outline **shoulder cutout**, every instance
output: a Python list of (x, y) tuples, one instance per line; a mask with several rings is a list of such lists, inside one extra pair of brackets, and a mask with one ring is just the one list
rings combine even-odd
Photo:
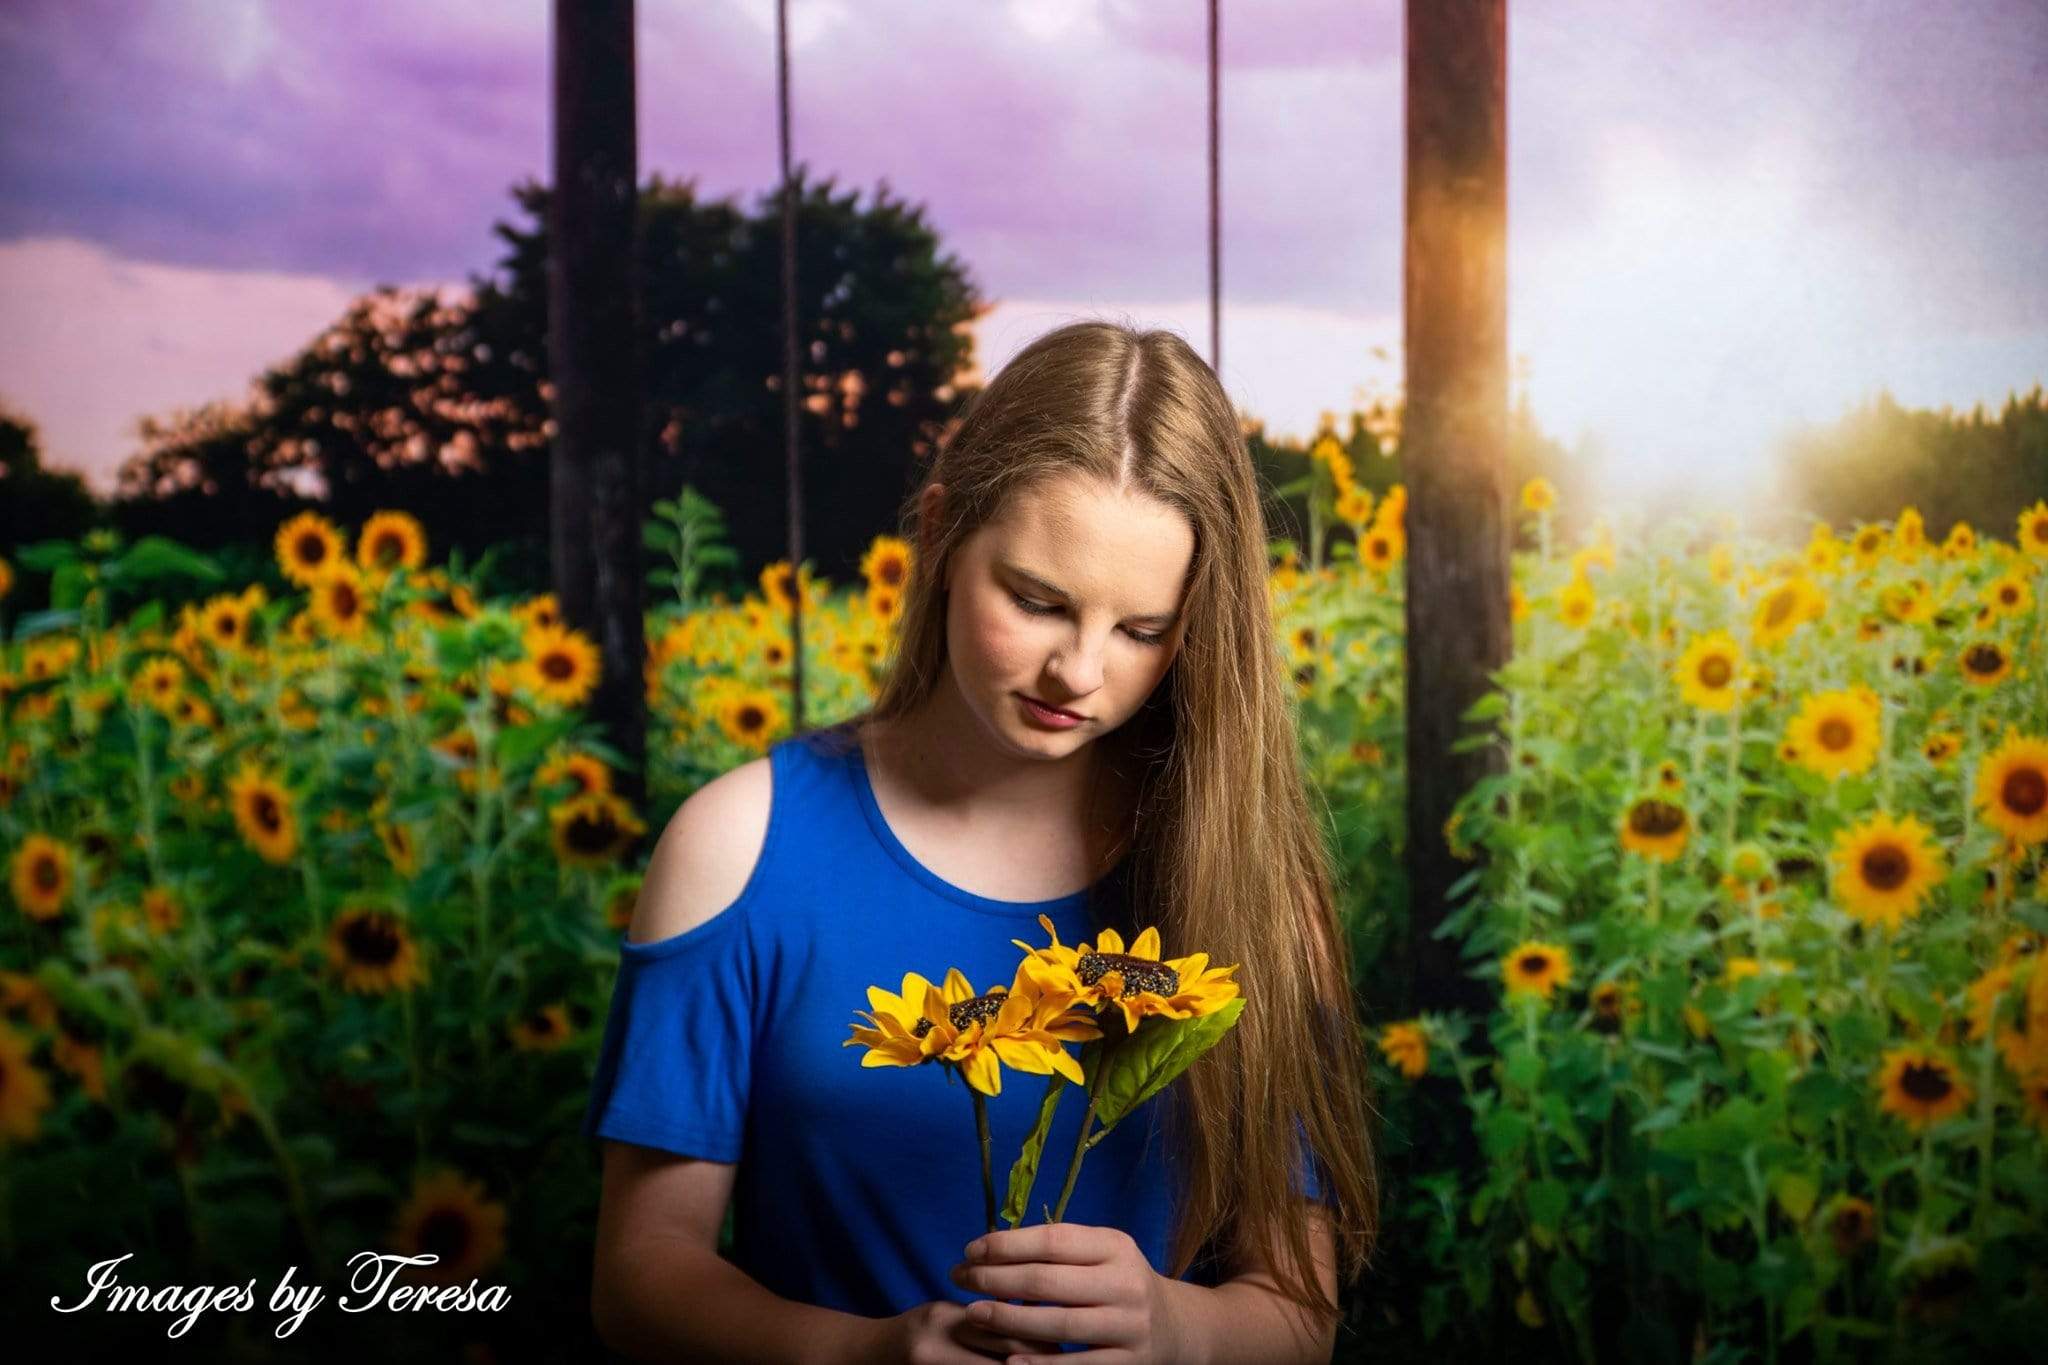
[(771, 762), (766, 756), (750, 761), (707, 782), (680, 805), (658, 839), (641, 886), (627, 937), (630, 942), (644, 944), (674, 937), (708, 921), (733, 905), (748, 885), (765, 847), (772, 801)]

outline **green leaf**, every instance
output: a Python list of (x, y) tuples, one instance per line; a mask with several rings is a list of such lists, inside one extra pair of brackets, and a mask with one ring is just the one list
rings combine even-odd
[[(1019, 1154), (1010, 1171), (1006, 1199), (1000, 1215), (1012, 1228), (1017, 1227), (1026, 1215), (1030, 1196), (1042, 1157), (1044, 1145), (1062, 1092), (1068, 1082), (1065, 1076), (1056, 1071), (1051, 1074), (1036, 1122), (1023, 1141)], [(1083, 1054), (1084, 1067), (1088, 1059), (1085, 1047)]]
[(1530, 1217), (1535, 1226), (1554, 1232), (1561, 1223), (1568, 1207), (1569, 1191), (1564, 1182), (1553, 1178), (1535, 1181), (1528, 1186), (1527, 1194)]
[(65, 630), (75, 629), (80, 623), (80, 613), (74, 608), (61, 608), (25, 614), (16, 623), (14, 638), (18, 641)]
[(76, 545), (62, 541), (43, 541), (20, 547), (14, 554), (15, 561), (23, 567), (41, 572), (53, 572), (60, 568), (77, 562), (79, 557)]
[(497, 754), (502, 765), (516, 768), (544, 750), (572, 728), (576, 718), (572, 716), (558, 716), (552, 718), (512, 727), (500, 733), (496, 742)]
[(1774, 1173), (1769, 1182), (1771, 1191), (1786, 1214), (1795, 1223), (1803, 1223), (1810, 1213), (1819, 1193), (1819, 1186), (1814, 1178), (1803, 1172), (1787, 1170)]
[(142, 538), (109, 567), (109, 574), (130, 581), (144, 581), (175, 575), (184, 575), (210, 582), (221, 581), (224, 571), (211, 559), (166, 537), (150, 535)]
[(1242, 1012), (1246, 1000), (1241, 994), (1210, 1014), (1186, 1020), (1147, 1019), (1138, 1031), (1105, 1050), (1104, 1071), (1096, 1086), (1093, 1110), (1106, 1131), (1169, 1083), (1221, 1039)]
[(53, 607), (64, 609), (75, 609), (83, 604), (89, 586), (88, 565), (76, 560), (58, 566), (53, 575), (50, 588), (50, 600)]

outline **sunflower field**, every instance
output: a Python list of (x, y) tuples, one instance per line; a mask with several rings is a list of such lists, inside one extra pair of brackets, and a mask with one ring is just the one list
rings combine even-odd
[[(1529, 544), (1515, 562), (1516, 651), (1465, 742), (1506, 744), (1507, 769), (1469, 792), (1448, 833), (1475, 860), (1453, 928), (1499, 1003), (1488, 1017), (1373, 1018), (1390, 1166), (1381, 1276), (1361, 1285), (1341, 1354), (1537, 1351), (1562, 1358), (1854, 1358), (1908, 1330), (1966, 1349), (2040, 1315), (2048, 1202), (2048, 970), (2037, 971), (2048, 790), (2048, 505), (2022, 514), (2014, 544), (1959, 528), (1935, 545), (1912, 513), (1792, 552), (1735, 537), (1601, 530), (1576, 550), (1551, 544), (1555, 497), (1541, 482), (1523, 490)], [(655, 574), (647, 623), (648, 795), (639, 809), (612, 790), (619, 763), (582, 712), (604, 661), (546, 597), (485, 599), (475, 568), (435, 561), (416, 521), (394, 510), (347, 529), (308, 512), (277, 531), (274, 584), (225, 582), (215, 563), (169, 541), (46, 543), (17, 551), (18, 566), (52, 575), (51, 610), (5, 616), (15, 567), (0, 559), (0, 834), (11, 904), (0, 926), (0, 1254), (15, 1322), (113, 1255), (131, 1284), (233, 1283), (286, 1264), (332, 1286), (357, 1249), (439, 1253), (439, 1281), (509, 1285), (509, 1312), (323, 1318), (318, 1348), (471, 1360), (585, 1355), (597, 1167), (578, 1129), (645, 840), (691, 790), (788, 734), (789, 606), (803, 596), (807, 720), (828, 724), (870, 701), (889, 652), (911, 550), (878, 536), (849, 588), (775, 562), (737, 602), (698, 589), (732, 555), (687, 489), (647, 536), (672, 562)], [(1278, 541), (1270, 588), (1313, 778), (1329, 800), (1367, 1011), (1400, 929), (1403, 490), (1373, 498), (1329, 442), (1310, 471), (1319, 509), (1353, 533), (1323, 558)], [(224, 1356), (279, 1358), (262, 1313), (204, 1318), (190, 1334)], [(163, 1341), (156, 1315), (65, 1324), (75, 1340)]]

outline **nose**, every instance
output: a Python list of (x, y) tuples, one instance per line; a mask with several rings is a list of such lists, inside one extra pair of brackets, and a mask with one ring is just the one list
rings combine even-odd
[(1091, 694), (1102, 686), (1105, 645), (1102, 639), (1082, 634), (1071, 648), (1048, 662), (1044, 671), (1052, 685), (1041, 695), (1049, 702), (1062, 706)]

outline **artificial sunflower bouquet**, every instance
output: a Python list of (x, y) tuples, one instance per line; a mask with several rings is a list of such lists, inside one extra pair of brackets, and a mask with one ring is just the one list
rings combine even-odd
[[(1105, 928), (1094, 945), (1063, 946), (1049, 917), (1037, 920), (1052, 940), (1046, 947), (1011, 940), (1025, 952), (1010, 982), (979, 994), (956, 967), (937, 986), (915, 971), (905, 973), (898, 993), (870, 985), (869, 1004), (843, 1046), (864, 1045), (863, 1066), (913, 1066), (935, 1061), (965, 1078), (972, 1096), (980, 1150), (986, 1229), (995, 1231), (997, 1218), (986, 1097), (1000, 1093), (1002, 1067), (1049, 1077), (1039, 1114), (1011, 1168), (1002, 1216), (1013, 1229), (1023, 1221), (1057, 1105), (1067, 1084), (1086, 1087), (1088, 1102), (1057, 1205), (1044, 1211), (1048, 1223), (1062, 1219), (1086, 1154), (1124, 1118), (1179, 1075), (1232, 1028), (1245, 1006), (1232, 966), (1212, 968), (1206, 953), (1162, 960), (1158, 929), (1148, 926), (1126, 949), (1118, 932)], [(1065, 1049), (1068, 1041), (1085, 1044), (1078, 1058)]]

